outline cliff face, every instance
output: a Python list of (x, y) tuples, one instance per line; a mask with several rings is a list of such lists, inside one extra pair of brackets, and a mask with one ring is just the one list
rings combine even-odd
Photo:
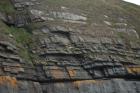
[(140, 22), (140, 7), (135, 5), (124, 2), (120, 0), (50, 0), (6, 0), (4, 1), (0, 1), (0, 19), (1, 17), (0, 26), (0, 86), (0, 93), (140, 93), (140, 84), (139, 80), (140, 76), (140, 40), (139, 42), (140, 28), (139, 26)]

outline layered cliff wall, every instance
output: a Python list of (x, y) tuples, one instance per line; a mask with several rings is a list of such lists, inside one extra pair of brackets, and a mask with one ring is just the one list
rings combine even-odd
[(3, 1), (0, 1), (0, 19), (1, 17), (0, 25), (1, 29), (0, 30), (0, 75), (0, 93), (140, 93), (140, 84), (139, 80), (140, 76), (140, 57), (139, 26), (140, 22), (139, 18), (140, 14), (140, 7), (135, 5), (131, 4), (118, 0), (76, 0), (62, 0), (58, 1), (52, 0), (7, 0)]

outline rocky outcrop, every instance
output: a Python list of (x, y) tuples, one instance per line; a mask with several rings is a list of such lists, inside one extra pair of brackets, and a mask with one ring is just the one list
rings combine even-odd
[[(20, 56), (19, 52), (20, 48), (15, 45), (7, 40), (0, 40), (0, 93), (140, 93), (140, 84), (139, 80), (140, 76), (140, 43), (132, 41), (134, 40), (139, 41), (139, 36), (138, 32), (134, 29), (133, 25), (129, 25), (127, 22), (127, 18), (117, 12), (119, 16), (115, 16), (116, 14), (111, 15), (103, 14), (102, 18), (97, 17), (92, 23), (89, 22), (90, 18), (87, 15), (79, 13), (71, 12), (69, 8), (61, 6), (61, 10), (55, 11), (50, 9), (46, 10), (46, 1), (40, 0), (11, 0), (11, 2), (16, 9), (15, 13), (5, 13), (6, 16), (3, 21), (7, 23), (10, 26), (26, 28), (33, 25), (33, 23), (38, 26), (33, 29), (29, 29), (33, 31), (31, 31), (34, 44), (32, 45), (25, 45), (30, 55), (35, 55), (35, 57), (31, 56), (32, 62), (30, 63), (26, 61)], [(106, 4), (104, 1), (100, 0), (96, 1), (93, 0), (94, 2)], [(96, 13), (100, 13), (102, 9), (97, 9)], [(112, 0), (111, 4), (119, 3)], [(98, 6), (95, 6), (95, 11)], [(131, 36), (131, 39), (128, 38)], [(122, 36), (127, 35), (124, 37)]]

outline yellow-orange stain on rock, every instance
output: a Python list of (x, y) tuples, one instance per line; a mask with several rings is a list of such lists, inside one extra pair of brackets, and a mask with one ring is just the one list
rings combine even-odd
[(17, 82), (16, 78), (8, 76), (0, 76), (0, 85), (9, 84), (13, 87), (17, 87)]
[(127, 67), (127, 69), (128, 73), (133, 74), (140, 74), (140, 67)]
[(64, 71), (60, 68), (55, 66), (53, 67), (49, 70), (51, 74), (54, 78), (61, 78), (65, 76), (64, 73)]
[(83, 80), (81, 81), (74, 81), (74, 85), (77, 89), (78, 88), (83, 85), (86, 86), (84, 85), (94, 84), (98, 84), (102, 82), (103, 81), (90, 80)]
[(59, 78), (64, 77), (64, 72), (60, 70), (51, 70), (51, 73), (54, 78)]
[(72, 77), (76, 76), (76, 71), (72, 69), (70, 70), (68, 70), (70, 77)]

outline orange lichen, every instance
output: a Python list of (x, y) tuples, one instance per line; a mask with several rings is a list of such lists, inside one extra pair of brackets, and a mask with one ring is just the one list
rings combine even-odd
[(92, 84), (96, 84), (100, 81), (90, 80), (85, 80), (81, 81), (75, 81), (74, 84), (75, 87), (78, 88), (83, 85)]
[(1, 85), (8, 84), (9, 84), (13, 87), (17, 87), (17, 82), (16, 78), (8, 76), (0, 76), (0, 83)]
[(140, 67), (127, 67), (127, 69), (128, 73), (132, 74), (136, 74), (140, 73)]
[(54, 66), (52, 67), (48, 70), (50, 74), (53, 78), (64, 78), (65, 77), (65, 73), (64, 73), (63, 69), (59, 68), (61, 67)]
[(76, 76), (76, 71), (72, 69), (70, 70), (68, 70), (70, 77), (72, 77)]
[(127, 68), (128, 73), (132, 74), (133, 73), (131, 69), (129, 68)]
[(50, 70), (51, 74), (54, 78), (60, 78), (64, 77), (64, 72), (60, 70)]

